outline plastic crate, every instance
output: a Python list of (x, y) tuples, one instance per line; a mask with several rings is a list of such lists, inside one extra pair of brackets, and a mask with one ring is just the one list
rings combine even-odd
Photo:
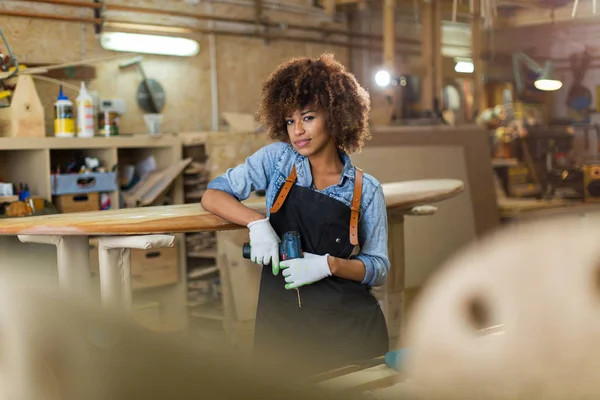
[(67, 174), (55, 174), (50, 177), (51, 189), (52, 195), (74, 194), (98, 192), (111, 192), (118, 189), (118, 177), (117, 172), (106, 172), (102, 173)]

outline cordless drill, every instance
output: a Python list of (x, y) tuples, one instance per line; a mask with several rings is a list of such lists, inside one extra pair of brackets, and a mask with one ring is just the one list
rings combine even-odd
[[(279, 245), (280, 259), (281, 261), (303, 257), (302, 252), (300, 236), (297, 231), (288, 231), (283, 234), (281, 238), (281, 242)], [(251, 255), (251, 245), (248, 243), (244, 243), (242, 251), (243, 258), (250, 259)]]

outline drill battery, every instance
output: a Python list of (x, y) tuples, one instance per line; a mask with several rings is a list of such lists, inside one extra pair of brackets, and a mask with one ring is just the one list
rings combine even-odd
[[(302, 249), (300, 236), (297, 231), (288, 231), (283, 234), (281, 238), (281, 242), (279, 246), (280, 259), (281, 261), (286, 260), (298, 258), (302, 258)], [(242, 254), (245, 259), (250, 259), (251, 255), (251, 247), (249, 243), (244, 243), (242, 250)]]

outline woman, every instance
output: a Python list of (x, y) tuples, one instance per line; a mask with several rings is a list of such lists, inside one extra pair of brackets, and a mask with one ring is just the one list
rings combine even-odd
[[(202, 201), (203, 208), (232, 222), (249, 227), (252, 262), (272, 267), (263, 268), (255, 324), (255, 355), (258, 361), (279, 368), (293, 368), (299, 373), (312, 374), (338, 367), (351, 362), (383, 355), (388, 349), (388, 335), (384, 316), (370, 288), (384, 283), (389, 269), (387, 250), (387, 215), (382, 187), (376, 179), (353, 166), (348, 154), (361, 150), (365, 140), (369, 139), (368, 120), (370, 105), (368, 94), (332, 55), (324, 55), (317, 59), (297, 58), (280, 65), (264, 83), (259, 111), (260, 121), (275, 142), (264, 147), (246, 159), (245, 163), (229, 169), (210, 183)], [(279, 243), (284, 232), (299, 232), (303, 253), (303, 258), (280, 260)], [(239, 203), (256, 190), (266, 190), (267, 217)]]

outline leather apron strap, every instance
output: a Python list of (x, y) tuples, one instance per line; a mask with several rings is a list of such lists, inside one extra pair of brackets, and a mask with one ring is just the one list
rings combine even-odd
[(350, 235), (350, 243), (355, 246), (358, 245), (358, 225), (360, 210), (362, 189), (363, 177), (363, 171), (359, 168), (355, 166), (355, 176), (354, 191), (351, 206)]
[(282, 188), (278, 196), (272, 206), (270, 210), (271, 213), (274, 213), (278, 211), (284, 203), (287, 196), (289, 192), (296, 180), (296, 169), (294, 165), (289, 175), (286, 179)]
[[(350, 237), (350, 242), (353, 246), (358, 244), (358, 225), (361, 201), (363, 176), (363, 171), (359, 168), (355, 166), (355, 179), (353, 197), (351, 204)], [(278, 211), (284, 203), (287, 196), (293, 185), (296, 181), (296, 177), (297, 177), (295, 165), (294, 165), (289, 175), (286, 179), (278, 196), (270, 209), (270, 213), (274, 213)]]

